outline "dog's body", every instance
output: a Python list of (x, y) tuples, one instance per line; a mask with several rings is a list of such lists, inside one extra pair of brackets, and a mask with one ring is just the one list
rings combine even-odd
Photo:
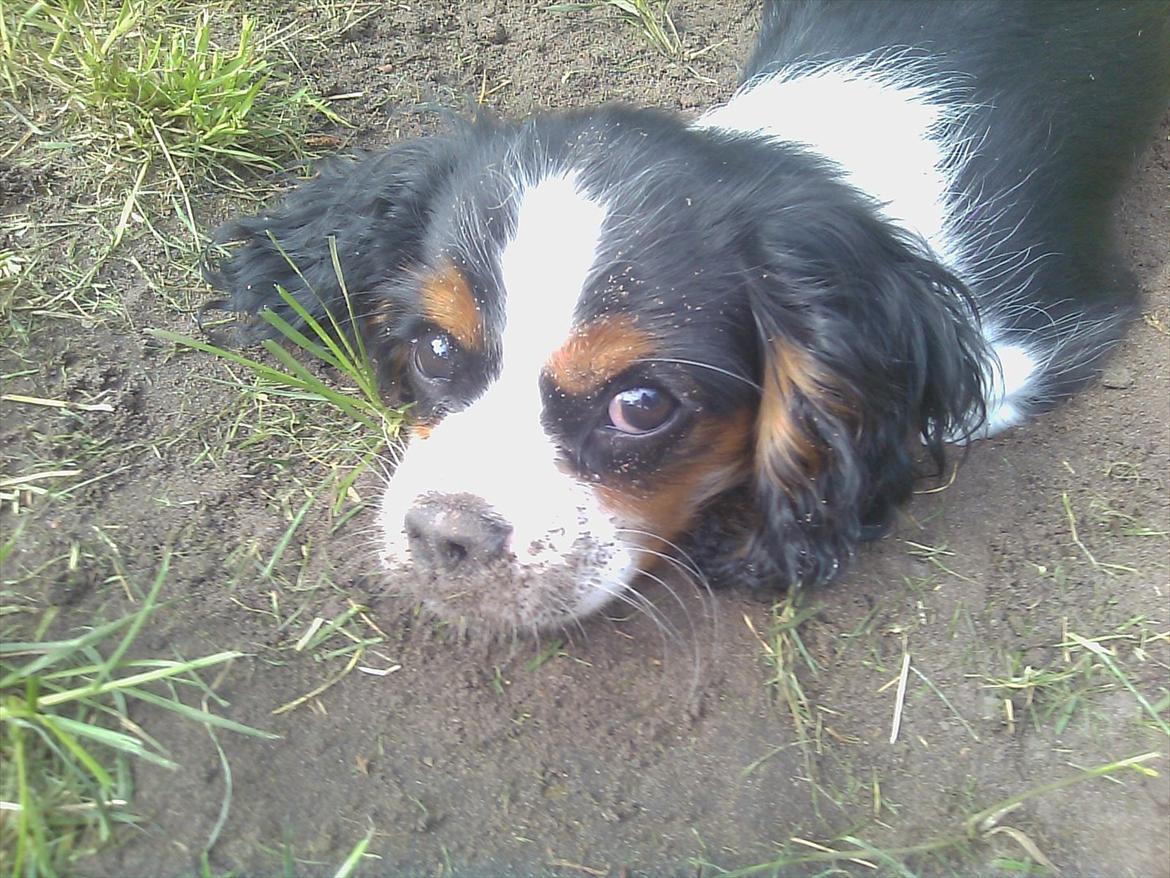
[(537, 116), (520, 123), (479, 121), (332, 169), (294, 191), (275, 212), (226, 225), (222, 236), (245, 244), (208, 275), (234, 311), (274, 308), (292, 320), (273, 285), (291, 291), (310, 311), (348, 313), (327, 240), (333, 236), (345, 283), (385, 382), (408, 402), (425, 435), (409, 448), (381, 504), (382, 557), (409, 590), (446, 617), (489, 628), (561, 626), (624, 594), (638, 573), (686, 540), (713, 580), (769, 588), (827, 580), (910, 493), (914, 458), (923, 447), (939, 461), (945, 444), (1009, 427), (1080, 386), (1123, 331), (1135, 293), (1110, 244), (1110, 207), (1127, 170), (1165, 106), (1170, 68), (1170, 28), (1163, 3), (798, 1), (768, 5), (744, 84), (728, 103), (690, 121), (652, 110), (612, 107)]

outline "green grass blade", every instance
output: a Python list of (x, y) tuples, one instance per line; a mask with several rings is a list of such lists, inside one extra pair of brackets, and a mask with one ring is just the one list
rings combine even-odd
[(1069, 632), (1068, 639), (1095, 655), (1110, 672), (1134, 697), (1163, 734), (1170, 737), (1170, 725), (1160, 715), (1145, 697), (1132, 683), (1127, 676), (1113, 660), (1108, 649), (1093, 641), (1081, 637), (1075, 633)]
[(271, 309), (267, 309), (260, 314), (264, 320), (274, 327), (286, 338), (323, 361), (342, 371), (347, 371), (348, 363), (344, 363), (325, 347), (315, 342), (289, 323), (282, 317)]
[(277, 383), (307, 389), (292, 376), (275, 369), (268, 365), (241, 355), (233, 351), (167, 330), (155, 328), (149, 331), (152, 335), (195, 350), (222, 358), (252, 371), (261, 377)]
[(278, 740), (280, 736), (218, 715), (203, 709), (193, 707), (175, 699), (171, 699), (142, 689), (128, 689), (125, 694), (129, 696), (157, 706), (199, 723), (220, 728), (253, 737), (269, 740)]
[(278, 542), (270, 558), (260, 574), (265, 578), (269, 578), (302, 521), (309, 508), (316, 499), (320, 489), (318, 489), (305, 501), (295, 514), (289, 526)]
[(361, 401), (330, 388), (314, 375), (290, 353), (274, 341), (269, 339), (264, 342), (265, 348), (289, 370), (304, 386), (344, 411), (352, 417), (365, 419), (361, 412), (363, 405)]
[[(215, 665), (240, 657), (244, 654), (233, 651), (226, 651), (196, 659), (180, 662), (171, 662), (153, 670), (108, 681), (96, 687), (88, 685), (40, 697), (37, 706), (42, 709), (116, 691), (128, 689)], [(0, 719), (3, 719), (3, 708), (0, 708)]]
[[(359, 325), (352, 305), (352, 298), (348, 289), (340, 263), (337, 247), (336, 237), (331, 235), (328, 240), (332, 266), (342, 294), (350, 320), (350, 325), (356, 328)], [(354, 351), (345, 336), (342, 337), (355, 363), (368, 363), (368, 358), (361, 332), (357, 331), (354, 333), (358, 354), (354, 356)]]
[(373, 830), (370, 830), (367, 834), (354, 848), (346, 859), (334, 874), (334, 878), (351, 878), (354, 874), (357, 867), (364, 855), (373, 837)]
[[(16, 878), (27, 873), (36, 875), (38, 871), (50, 876), (54, 876), (46, 842), (46, 830), (42, 813), (29, 780), (24, 735), (20, 728), (12, 727), (13, 757), (16, 766), (18, 793), (20, 808), (17, 818), (17, 849), (11, 874)], [(29, 847), (36, 866), (31, 869), (25, 869), (25, 862), (30, 854)]]
[(138, 612), (134, 614), (130, 626), (115, 649), (108, 658), (95, 679), (95, 687), (106, 680), (117, 666), (126, 652), (134, 641), (152, 612), (156, 601), (169, 570), (170, 562), (170, 554), (168, 550), (164, 555), (155, 579)]
[(140, 758), (166, 768), (176, 768), (177, 764), (166, 758), (147, 749), (140, 739), (126, 733), (104, 728), (62, 716), (56, 716), (53, 721), (58, 723), (67, 731), (77, 736), (86, 738), (111, 748)]
[(69, 640), (46, 643), (20, 643), (0, 644), (0, 657), (6, 653), (22, 653), (32, 651), (47, 651), (38, 658), (8, 673), (0, 679), (0, 689), (6, 689), (20, 681), (36, 676), (46, 669), (53, 666), (88, 646), (100, 642), (121, 628), (131, 623), (134, 616), (128, 616), (100, 626), (80, 637)]
[(36, 718), (42, 726), (52, 732), (62, 744), (85, 768), (98, 783), (104, 794), (113, 788), (113, 781), (108, 773), (97, 761), (77, 740), (66, 728), (67, 723), (60, 723), (61, 718), (42, 714)]
[(347, 336), (335, 319), (331, 309), (321, 303), (334, 331), (330, 333), (300, 302), (283, 288), (277, 286), (277, 292), (285, 303), (296, 313), (331, 352), (339, 363), (344, 362), (346, 366), (339, 366), (352, 375), (354, 359), (353, 351), (348, 342)]

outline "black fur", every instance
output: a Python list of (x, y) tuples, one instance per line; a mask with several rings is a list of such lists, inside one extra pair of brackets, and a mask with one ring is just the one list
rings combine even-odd
[[(819, 204), (816, 216), (767, 224), (755, 263), (767, 266), (766, 275), (747, 287), (766, 376), (779, 368), (769, 353), (778, 342), (799, 350), (819, 376), (816, 393), (797, 392), (784, 402), (809, 445), (820, 449), (818, 466), (810, 473), (776, 447), (757, 451), (753, 489), (759, 517), (745, 560), (755, 570), (779, 569), (756, 582), (820, 583), (834, 577), (860, 540), (884, 531), (893, 508), (908, 499), (914, 477), (914, 460), (923, 445), (941, 471), (947, 438), (976, 429), (983, 420), (981, 363), (985, 345), (971, 319), (972, 309), (962, 283), (855, 203)], [(765, 379), (764, 393), (775, 392)]]
[[(393, 277), (416, 260), (421, 238), (430, 221), (431, 201), (461, 152), (457, 139), (437, 136), (408, 141), (380, 153), (327, 162), (313, 179), (293, 189), (274, 210), (230, 221), (217, 228), (204, 267), (205, 280), (228, 296), (209, 305), (248, 316), (268, 307), (294, 326), (302, 324), (298, 316), (279, 296), (275, 289), (280, 286), (316, 318), (330, 311), (341, 324), (347, 322), (350, 307), (356, 315), (370, 311), (369, 293), (380, 283)], [(244, 343), (275, 334), (271, 326), (259, 320), (240, 324), (240, 339)], [(335, 243), (345, 291), (333, 261), (331, 241)], [(239, 243), (225, 259), (219, 251), (224, 244)], [(354, 297), (347, 308), (343, 291)]]
[[(1170, 100), (1170, 5), (1164, 0), (943, 0), (790, 0), (765, 4), (759, 40), (745, 70), (745, 80), (798, 61), (850, 58), (891, 49), (902, 58), (934, 66), (939, 78), (967, 108), (966, 133), (977, 142), (958, 187), (971, 195), (969, 233), (978, 240), (980, 261), (995, 268), (985, 282), (971, 285), (983, 313), (997, 313), (1019, 338), (1048, 331), (1052, 326), (1094, 325), (1094, 332), (1066, 335), (1033, 408), (1042, 409), (1072, 393), (1091, 377), (1136, 312), (1136, 284), (1117, 253), (1112, 228), (1112, 204)], [(995, 193), (1011, 195), (991, 201)]]
[[(977, 246), (981, 269), (968, 286), (933, 258), (924, 242), (882, 220), (878, 204), (840, 182), (834, 166), (794, 145), (697, 129), (667, 113), (618, 107), (537, 116), (519, 125), (476, 120), (447, 133), (402, 143), (379, 155), (328, 166), (271, 212), (227, 223), (215, 238), (243, 244), (208, 268), (207, 280), (226, 295), (216, 305), (248, 315), (268, 306), (297, 322), (274, 290), (283, 286), (313, 313), (347, 314), (328, 242), (335, 239), (343, 276), (358, 315), (392, 302), (396, 320), (375, 337), (375, 354), (389, 362), (418, 335), (416, 277), (448, 259), (470, 278), (493, 335), (503, 315), (496, 254), (514, 221), (511, 185), (570, 167), (592, 193), (604, 193), (613, 220), (604, 234), (596, 271), (578, 307), (582, 317), (628, 311), (658, 341), (662, 357), (639, 365), (627, 380), (652, 381), (674, 392), (691, 411), (723, 414), (764, 403), (785, 428), (761, 424), (747, 478), (715, 502), (689, 536), (713, 580), (763, 588), (826, 581), (836, 575), (860, 541), (879, 534), (912, 489), (915, 459), (923, 449), (941, 467), (946, 441), (975, 432), (982, 421), (988, 351), (980, 331), (980, 315), (992, 315), (1010, 338), (1029, 340), (1051, 330), (1054, 346), (1037, 408), (1081, 384), (1121, 332), (1133, 307), (1134, 286), (1114, 255), (1107, 227), (1111, 200), (1166, 101), (1170, 77), (1170, 32), (1164, 3), (888, 0), (795, 0), (767, 5), (748, 79), (787, 66), (897, 50), (909, 63), (935, 65), (942, 88), (968, 108), (965, 134), (980, 138), (955, 193), (969, 205), (964, 232)], [(591, 430), (603, 398), (549, 403), (548, 425), (581, 477), (605, 481), (617, 459)], [(475, 399), (498, 365), (499, 351), (488, 349), (474, 374), (421, 401), (429, 412), (454, 411)], [(648, 478), (670, 448), (648, 444), (620, 461), (630, 478)], [(776, 377), (783, 350), (798, 352), (804, 378)], [(265, 326), (251, 323), (243, 337), (263, 335)], [(416, 384), (414, 398), (434, 392)]]

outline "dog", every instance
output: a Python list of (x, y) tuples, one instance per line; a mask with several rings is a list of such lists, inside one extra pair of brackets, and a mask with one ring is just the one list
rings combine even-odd
[(227, 222), (214, 239), (235, 246), (205, 269), (220, 308), (239, 313), (245, 341), (271, 331), (255, 314), (269, 308), (296, 326), (302, 321), (277, 293), (281, 287), (314, 316), (354, 317), (388, 397), (408, 403), (414, 434), (380, 503), (378, 549), (388, 576), (427, 607), (461, 627), (512, 632), (563, 627), (630, 595), (635, 578), (665, 559), (697, 568), (712, 583), (772, 590), (823, 583), (838, 575), (861, 543), (887, 532), (892, 512), (909, 497), (921, 458), (941, 467), (948, 445), (995, 434), (1056, 403), (1089, 381), (1135, 311), (1135, 286), (1110, 241), (1110, 209), (1129, 168), (1166, 108), (1170, 84), (1170, 26), (1164, 2), (790, 0), (765, 5), (756, 46), (735, 94), (698, 118), (621, 105), (539, 114), (517, 122), (478, 117), (447, 130), (327, 166), (269, 211)]

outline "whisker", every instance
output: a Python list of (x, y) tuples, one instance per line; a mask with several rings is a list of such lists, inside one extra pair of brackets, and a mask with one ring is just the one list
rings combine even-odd
[[(676, 593), (662, 578), (643, 570), (642, 575), (657, 583), (669, 593), (680, 606), (687, 621), (690, 632), (690, 639), (689, 637), (692, 675), (691, 684), (692, 691), (697, 691), (701, 676), (702, 658), (694, 621), (689, 610)], [(677, 629), (671, 626), (672, 630), (676, 630), (676, 641), (682, 646), (682, 641), (677, 636)], [(653, 604), (644, 595), (639, 595), (649, 605)], [(666, 657), (664, 641), (664, 663)]]
[(684, 559), (687, 565), (684, 569), (706, 583), (706, 577), (701, 571), (697, 562), (679, 545), (652, 532), (633, 528), (622, 527), (615, 530), (620, 534), (629, 534), (651, 538), (664, 544), (682, 556), (682, 560), (671, 558), (676, 563), (680, 563)]
[[(678, 544), (650, 532), (631, 528), (619, 528), (618, 533), (637, 535), (660, 541), (682, 557), (681, 559), (672, 555), (640, 546), (632, 546), (631, 549), (662, 560), (670, 564), (681, 573), (687, 575), (698, 588), (705, 615), (710, 624), (710, 641), (712, 656), (716, 653), (721, 642), (718, 614), (715, 610), (714, 592), (710, 582), (695, 560)], [(697, 686), (701, 660), (696, 627), (689, 611), (684, 607), (694, 644), (693, 652), (695, 667), (695, 686)], [(644, 575), (661, 582), (657, 577), (643, 571)], [(674, 591), (662, 583), (673, 595)]]
[(762, 387), (757, 383), (743, 376), (709, 363), (678, 358), (651, 357), (637, 359), (637, 363), (667, 363), (692, 366), (711, 370), (746, 384), (758, 392), (762, 392)]
[[(668, 642), (673, 641), (681, 645), (681, 639), (676, 629), (662, 613), (646, 596), (635, 591), (627, 590), (625, 586), (618, 586), (619, 590), (615, 591), (603, 584), (601, 589), (621, 603), (629, 607), (637, 613), (644, 616), (651, 621), (659, 637), (662, 660), (665, 667), (669, 654)], [(616, 622), (621, 620), (607, 617)]]

